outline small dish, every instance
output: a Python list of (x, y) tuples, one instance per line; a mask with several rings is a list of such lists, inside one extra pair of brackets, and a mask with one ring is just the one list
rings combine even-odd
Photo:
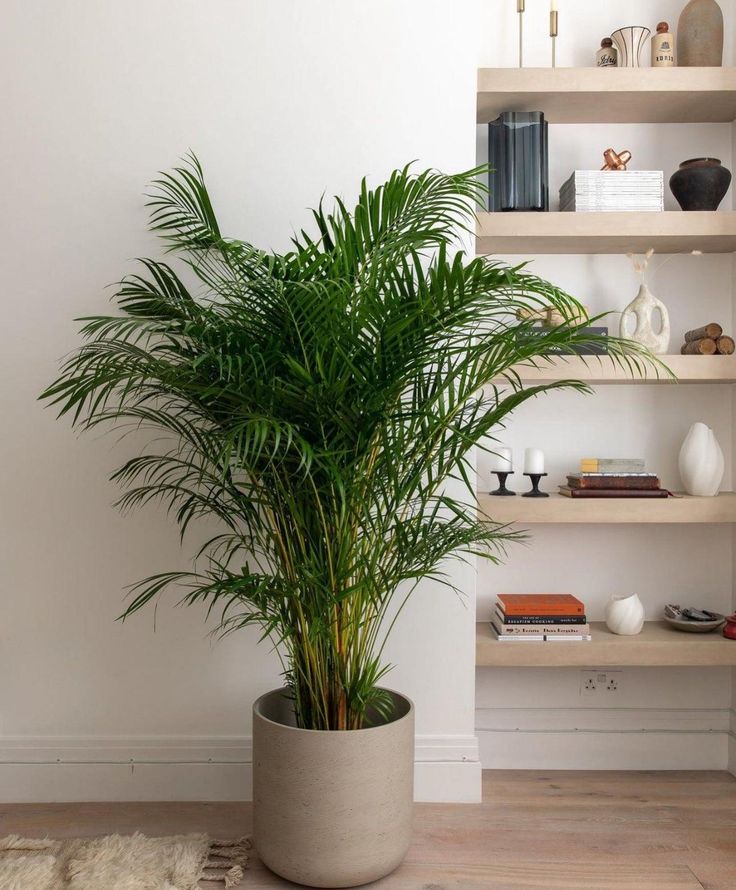
[(717, 617), (710, 621), (698, 621), (668, 617), (665, 613), (664, 619), (670, 626), (677, 630), (692, 633), (707, 633), (712, 632), (722, 627), (725, 622), (725, 617), (719, 613), (714, 613)]

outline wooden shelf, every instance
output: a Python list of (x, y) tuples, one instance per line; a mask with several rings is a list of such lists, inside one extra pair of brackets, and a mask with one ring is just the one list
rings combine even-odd
[(536, 365), (518, 365), (513, 369), (525, 383), (535, 384), (574, 379), (597, 385), (670, 385), (674, 383), (687, 384), (736, 384), (736, 355), (726, 356), (700, 356), (675, 354), (659, 356), (676, 376), (675, 381), (661, 370), (658, 377), (656, 368), (645, 368), (645, 376), (640, 376), (619, 365), (606, 356), (562, 356), (548, 360), (538, 360)]
[[(615, 524), (648, 523), (664, 524), (677, 523), (708, 523), (715, 524), (736, 523), (736, 493), (724, 492), (715, 497), (695, 497), (686, 495), (664, 499), (626, 498), (604, 499), (571, 499), (558, 494), (551, 494), (549, 498), (495, 497), (485, 493), (478, 494), (479, 508), (482, 514), (494, 521), (504, 523), (537, 524), (561, 524), (580, 523)], [(518, 477), (510, 477), (509, 487), (514, 488), (514, 483)]]
[(644, 253), (651, 247), (659, 254), (689, 253), (696, 249), (706, 253), (736, 253), (736, 211), (665, 211), (660, 212), (503, 212), (479, 214), (476, 232), (476, 253), (481, 254), (611, 254)]
[(497, 642), (487, 621), (476, 626), (476, 665), (499, 667), (540, 667), (709, 666), (736, 666), (736, 641), (726, 640), (719, 631), (707, 634), (690, 634), (674, 630), (663, 621), (646, 622), (641, 634), (634, 636), (618, 636), (611, 633), (602, 622), (591, 624), (591, 642)]
[(592, 68), (485, 68), (478, 71), (477, 123), (488, 123), (504, 111), (543, 111), (549, 123), (668, 123), (729, 122), (736, 119), (736, 68), (640, 68), (602, 69)]

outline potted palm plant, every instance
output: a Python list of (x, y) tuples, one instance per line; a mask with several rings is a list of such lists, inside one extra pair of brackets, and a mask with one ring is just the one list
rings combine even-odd
[[(574, 379), (525, 388), (514, 367), (592, 342), (580, 303), (519, 267), (468, 257), (454, 249), (458, 232), (469, 227), (481, 189), (477, 170), (456, 175), (400, 169), (374, 191), (364, 182), (353, 210), (337, 199), (333, 210), (314, 210), (314, 232), (297, 234), (288, 253), (266, 252), (222, 234), (196, 157), (155, 181), (150, 195), (151, 227), (183, 261), (186, 276), (160, 260), (143, 260), (141, 271), (123, 280), (116, 295), (118, 314), (82, 319), (84, 343), (64, 364), (59, 378), (42, 395), (82, 429), (129, 424), (152, 432), (148, 449), (127, 461), (113, 476), (123, 486), (122, 507), (162, 501), (185, 532), (193, 521), (207, 517), (220, 527), (197, 553), (191, 570), (160, 573), (134, 586), (125, 616), (135, 613), (171, 585), (184, 586), (183, 603), (204, 603), (224, 634), (256, 624), (282, 659), (286, 684), (255, 702), (254, 710), (255, 845), (267, 866), (288, 879), (310, 886), (346, 887), (375, 880), (398, 866), (410, 840), (413, 760), (413, 708), (407, 697), (385, 688), (384, 646), (402, 604), (423, 577), (444, 579), (445, 559), (467, 552), (494, 559), (511, 533), (477, 512), (469, 458), (475, 446), (493, 450), (492, 434), (516, 406), (550, 389), (587, 389)], [(564, 323), (532, 333), (534, 309), (553, 307)], [(635, 346), (610, 338), (608, 352), (622, 362), (640, 362)]]

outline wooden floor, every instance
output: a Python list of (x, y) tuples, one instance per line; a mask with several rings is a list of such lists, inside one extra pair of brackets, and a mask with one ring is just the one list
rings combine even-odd
[[(415, 840), (404, 865), (395, 874), (371, 886), (379, 890), (627, 890), (734, 890), (736, 886), (736, 778), (722, 772), (572, 772), (490, 771), (484, 774), (484, 803), (477, 805), (416, 805)], [(0, 835), (71, 837), (140, 830), (152, 836), (202, 830), (220, 838), (248, 834), (251, 826), (251, 805), (228, 803), (107, 803), (91, 804), (0, 805)], [(293, 886), (270, 875), (254, 857), (242, 889), (249, 890)]]

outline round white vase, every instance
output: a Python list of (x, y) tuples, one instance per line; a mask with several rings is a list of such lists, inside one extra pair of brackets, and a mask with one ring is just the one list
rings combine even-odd
[(681, 447), (679, 455), (679, 470), (684, 490), (687, 494), (699, 496), (714, 496), (718, 494), (724, 471), (724, 455), (712, 430), (703, 422), (696, 422), (691, 427)]
[(606, 606), (605, 615), (605, 621), (608, 628), (612, 633), (620, 635), (635, 635), (640, 633), (644, 624), (645, 615), (643, 605), (637, 594), (620, 595), (613, 595)]

